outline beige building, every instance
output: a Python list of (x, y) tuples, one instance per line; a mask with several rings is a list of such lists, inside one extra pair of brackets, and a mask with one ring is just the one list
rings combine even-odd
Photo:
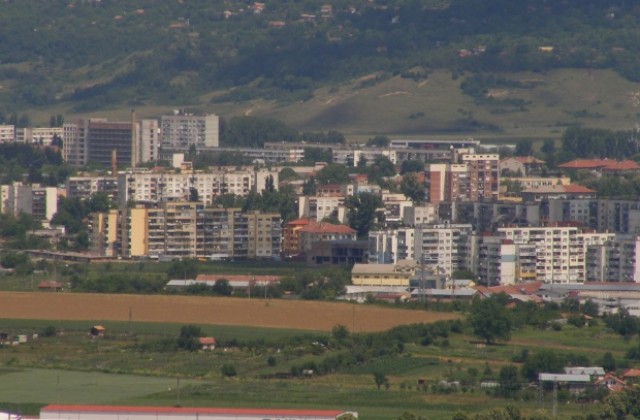
[(120, 239), (122, 246), (122, 255), (126, 257), (175, 258), (208, 258), (212, 259), (243, 258), (254, 258), (271, 259), (280, 257), (281, 223), (279, 213), (243, 212), (239, 209), (229, 209), (206, 207), (201, 203), (180, 201), (181, 202), (163, 202), (150, 206), (139, 205), (132, 208), (124, 209)]
[(114, 209), (107, 212), (96, 213), (92, 214), (90, 232), (91, 254), (100, 255), (109, 257), (113, 257), (117, 255), (117, 242), (119, 230), (119, 211)]
[(405, 260), (394, 264), (354, 264), (352, 271), (352, 284), (356, 286), (403, 287), (409, 287), (410, 280), (416, 271), (417, 266), (414, 260)]

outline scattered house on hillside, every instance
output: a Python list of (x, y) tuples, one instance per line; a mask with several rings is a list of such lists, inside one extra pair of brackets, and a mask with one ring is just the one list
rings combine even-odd
[(612, 392), (618, 392), (623, 390), (627, 385), (624, 381), (616, 376), (610, 372), (608, 372), (602, 377), (594, 381), (594, 385), (605, 388)]
[(198, 340), (201, 350), (214, 350), (216, 346), (216, 342), (215, 338), (211, 337), (199, 337)]
[(90, 330), (90, 336), (95, 337), (104, 337), (106, 330), (106, 328), (100, 325), (95, 325), (97, 326), (92, 326)]
[(640, 369), (632, 368), (625, 370), (622, 375), (622, 377), (626, 382), (635, 383), (640, 383)]
[(560, 388), (564, 388), (574, 395), (584, 393), (592, 384), (592, 379), (590, 375), (586, 374), (571, 374), (549, 373), (539, 373), (539, 382), (543, 383), (546, 382), (555, 383)]
[(594, 366), (592, 367), (581, 367), (565, 367), (563, 370), (565, 374), (572, 375), (590, 375), (593, 379), (603, 377), (605, 376), (605, 370), (601, 367)]

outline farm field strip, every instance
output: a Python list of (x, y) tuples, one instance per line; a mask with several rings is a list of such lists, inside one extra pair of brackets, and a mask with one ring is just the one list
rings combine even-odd
[(219, 325), (235, 325), (320, 331), (329, 331), (337, 324), (342, 324), (356, 332), (373, 331), (384, 331), (397, 325), (455, 319), (460, 316), (452, 313), (441, 313), (332, 302), (276, 300), (225, 298), (186, 296), (91, 294), (77, 293), (56, 293), (0, 292), (0, 318), (59, 320), (95, 320), (128, 321), (130, 313), (134, 322), (155, 322), (188, 323)]

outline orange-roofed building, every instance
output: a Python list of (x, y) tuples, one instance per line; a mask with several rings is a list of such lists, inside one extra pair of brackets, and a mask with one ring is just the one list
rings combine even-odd
[(298, 232), (299, 238), (300, 252), (304, 253), (311, 250), (313, 242), (344, 240), (351, 240), (355, 241), (357, 238), (356, 231), (348, 226), (320, 222), (322, 223), (311, 223), (300, 228)]
[(613, 173), (633, 171), (640, 171), (640, 165), (634, 161), (626, 160), (619, 161), (607, 159), (578, 159), (558, 165), (558, 168), (569, 170), (594, 170), (606, 173)]
[(310, 224), (312, 222), (308, 219), (305, 218), (293, 220), (285, 224), (282, 230), (283, 240), (283, 257), (289, 257), (294, 256), (300, 254), (299, 232), (301, 228)]

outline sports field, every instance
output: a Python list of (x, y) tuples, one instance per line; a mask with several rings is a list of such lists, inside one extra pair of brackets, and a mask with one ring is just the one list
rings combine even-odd
[(275, 300), (153, 295), (116, 295), (102, 294), (54, 293), (0, 292), (0, 318), (57, 320), (122, 321), (132, 320), (136, 322), (161, 322), (251, 326), (322, 331), (328, 331), (337, 324), (342, 324), (357, 332), (386, 330), (397, 325), (459, 318), (454, 313), (440, 313), (333, 302)]

